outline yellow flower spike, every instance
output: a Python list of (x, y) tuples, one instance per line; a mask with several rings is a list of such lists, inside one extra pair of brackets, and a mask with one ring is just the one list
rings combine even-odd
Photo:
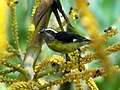
[(75, 73), (79, 71), (78, 70), (77, 67), (72, 68), (70, 69), (71, 73)]
[(19, 56), (19, 52), (17, 50), (13, 49), (13, 47), (7, 42), (5, 50), (3, 53), (3, 58), (12, 58), (16, 56)]
[[(94, 78), (98, 76), (106, 76), (107, 74), (107, 73), (104, 68), (98, 68), (96, 69), (86, 70), (82, 72), (70, 73), (66, 74), (62, 77), (58, 79), (54, 80), (44, 84), (44, 85), (39, 88), (40, 89), (44, 89), (49, 86), (51, 87), (52, 86), (65, 83), (68, 82), (73, 82), (73, 80), (77, 78), (85, 80), (89, 80), (87, 81), (89, 85), (92, 90), (98, 90), (97, 87), (96, 87), (94, 82), (91, 77), (95, 77)], [(119, 71), (120, 69), (120, 67), (118, 66), (113, 66), (112, 68), (114, 71), (114, 73)]]
[(115, 52), (120, 51), (120, 43), (117, 43), (117, 44), (110, 46), (105, 49), (107, 55), (109, 55)]
[(88, 7), (83, 1), (84, 0), (76, 0), (76, 5), (78, 9), (81, 14), (80, 19), (81, 17), (81, 22), (83, 25), (87, 30), (92, 40), (92, 46), (95, 51), (95, 52), (100, 59), (103, 65), (103, 67), (107, 70), (105, 71), (109, 73), (107, 74), (111, 74), (113, 70), (111, 70), (111, 66), (112, 66), (110, 62), (104, 52), (103, 39), (101, 38), (98, 29), (99, 31), (98, 25), (95, 18), (94, 17), (94, 16), (92, 12)]
[(16, 67), (18, 66), (15, 64), (13, 64), (5, 60), (0, 60), (1, 63), (6, 66), (12, 68), (17, 71), (23, 73), (21, 74), (27, 75), (28, 73), (28, 71), (20, 67)]
[(6, 77), (2, 76), (1, 78), (0, 76), (0, 82), (2, 83), (3, 82), (11, 84), (18, 82), (19, 82), (19, 80)]
[[(36, 65), (34, 70), (34, 79), (37, 79), (38, 78), (39, 71), (42, 70), (42, 73), (39, 75), (39, 77), (43, 76), (47, 74), (47, 75), (51, 75), (51, 72), (53, 73), (56, 73), (56, 69), (54, 69), (53, 71), (49, 71), (48, 73), (46, 71), (43, 72), (44, 69), (48, 66), (53, 64), (53, 63), (61, 65), (64, 63), (64, 58), (60, 56), (54, 55), (47, 59), (42, 61), (43, 61)], [(42, 74), (43, 73), (43, 74)]]
[[(112, 26), (113, 27), (109, 27), (103, 31), (105, 32), (99, 37), (102, 37), (104, 41), (104, 42), (108, 40), (108, 39), (112, 37), (118, 33), (118, 29), (117, 28)], [(92, 44), (88, 44), (90, 45), (86, 45), (81, 48), (81, 52), (84, 53), (86, 53), (88, 49), (89, 50), (92, 46)]]
[(19, 55), (18, 51), (13, 49), (11, 45), (9, 45), (6, 41), (6, 46), (2, 52), (0, 56), (1, 59), (4, 58), (8, 59), (6, 58), (12, 58), (16, 56), (20, 56)]
[(15, 55), (12, 51), (11, 53), (6, 51), (4, 51), (3, 53), (2, 51), (0, 58), (6, 58), (6, 59), (15, 57), (16, 53)]
[(20, 50), (19, 45), (19, 43), (18, 38), (19, 40), (18, 31), (17, 25), (16, 14), (16, 9), (14, 0), (9, 0), (9, 4), (11, 12), (11, 20), (12, 24), (13, 38), (14, 42), (18, 51)]
[(84, 64), (89, 63), (94, 60), (99, 58), (98, 57), (96, 54), (94, 54), (90, 53), (86, 55), (80, 59), (81, 63), (80, 61), (80, 65)]
[(35, 2), (33, 7), (32, 16), (31, 14), (32, 19), (35, 13), (36, 9), (40, 3), (42, 1), (40, 0), (35, 0)]
[(35, 2), (32, 10), (31, 19), (31, 23), (32, 25), (34, 15), (36, 10), (36, 9), (40, 3), (42, 1), (40, 0), (35, 0)]
[(45, 67), (51, 64), (51, 62), (50, 64), (48, 59), (46, 59), (44, 60), (35, 66), (34, 72), (36, 76), (38, 74), (40, 70), (44, 70)]
[(51, 90), (51, 86), (50, 88), (48, 85), (47, 90)]
[(32, 22), (29, 28), (29, 31), (27, 37), (27, 46), (28, 48), (30, 44), (32, 40), (32, 38), (34, 33), (35, 27), (33, 23)]
[(69, 13), (69, 19), (73, 19), (73, 20), (78, 18), (77, 13), (78, 12), (77, 9), (71, 7)]
[(83, 90), (82, 84), (80, 80), (79, 76), (76, 76), (74, 80), (73, 81), (75, 85), (76, 89), (77, 90)]
[(0, 3), (0, 18), (1, 16), (0, 23), (0, 41), (1, 39), (0, 44), (0, 55), (1, 55), (5, 48), (7, 43), (6, 44), (7, 40), (7, 30), (8, 26), (7, 28), (8, 24), (8, 8), (6, 0), (1, 0)]
[(35, 0), (35, 1), (32, 11), (31, 17), (31, 21), (28, 34), (27, 37), (27, 48), (28, 48), (32, 40), (35, 29), (34, 22), (34, 16), (36, 9), (40, 3), (42, 1), (40, 0)]
[[(84, 66), (81, 66), (81, 65), (83, 65), (90, 62), (93, 60), (99, 59), (99, 57), (96, 54), (92, 54), (92, 53), (88, 54), (82, 58), (81, 58), (82, 60), (80, 60), (81, 61), (79, 65), (80, 65), (80, 70), (82, 69), (82, 70), (85, 70), (85, 67)], [(50, 64), (50, 62), (52, 62), (52, 64), (54, 59), (53, 58), (56, 57), (56, 56), (51, 57), (51, 59), (49, 58), (49, 60), (44, 60), (45, 61), (45, 64), (44, 63), (41, 63), (41, 66), (39, 67), (36, 66), (36, 70), (37, 70), (37, 68), (39, 69), (42, 69), (46, 65), (46, 66)], [(65, 67), (60, 69), (63, 73), (65, 69), (66, 69), (70, 71), (70, 68), (68, 68), (72, 66), (73, 67), (73, 65), (79, 66), (77, 64), (74, 64), (78, 62), (73, 62), (71, 63), (69, 62), (67, 63), (67, 65), (65, 65)], [(119, 51), (119, 48), (120, 46), (119, 46), (120, 44), (117, 44), (117, 46), (116, 45), (115, 46), (113, 46), (116, 51), (113, 52)], [(104, 52), (111, 51), (112, 47), (110, 49), (106, 49), (106, 51)], [(41, 73), (40, 77), (46, 75), (47, 72), (44, 74), (43, 75)], [(62, 59), (63, 62), (64, 58)], [(52, 71), (55, 72), (55, 70)], [(59, 57), (58, 57), (59, 60)], [(50, 71), (51, 74), (51, 71)], [(49, 62), (49, 61), (51, 61)], [(111, 53), (110, 53), (111, 54)], [(56, 60), (55, 60), (56, 61)], [(57, 60), (58, 61), (58, 60)], [(36, 72), (36, 71), (35, 71)]]
[(10, 6), (14, 5), (14, 0), (10, 0), (8, 4)]
[(22, 82), (17, 82), (13, 84), (8, 87), (8, 90), (19, 90), (17, 89), (24, 90), (39, 90), (35, 87), (37, 86), (32, 85), (34, 84), (30, 82), (26, 82), (20, 81)]
[(20, 67), (20, 64), (18, 64), (17, 67)]
[(78, 62), (78, 58), (79, 54), (77, 49), (76, 51), (69, 53), (70, 60), (72, 61), (76, 61), (77, 60)]
[(91, 44), (87, 45), (86, 45), (81, 48), (81, 52), (84, 54), (91, 48)]
[(45, 84), (42, 80), (38, 79), (38, 84), (39, 82), (40, 86), (43, 86)]
[(99, 90), (93, 79), (94, 78), (88, 78), (90, 79), (86, 80), (86, 82), (88, 85), (90, 89), (91, 90)]
[(53, 56), (49, 58), (49, 62), (50, 60), (51, 64), (54, 63), (62, 65), (63, 64), (65, 59), (62, 57), (57, 55), (53, 55)]
[(80, 72), (84, 70), (85, 70), (85, 66), (81, 61), (78, 65), (78, 69)]
[(5, 75), (16, 71), (14, 69), (10, 69), (8, 70), (0, 70), (0, 75), (5, 76)]
[(54, 63), (61, 65), (64, 63), (64, 58), (60, 56), (54, 55), (49, 58), (44, 60), (35, 66), (35, 71), (34, 69), (35, 73), (38, 73), (40, 69), (41, 70), (42, 70), (46, 67), (53, 64)]
[[(120, 43), (116, 43), (118, 44), (115, 44), (106, 48), (104, 51), (106, 56), (107, 56), (113, 53), (120, 51)], [(80, 63), (85, 64), (97, 59), (99, 59), (99, 56), (95, 54), (90, 53), (81, 58), (81, 62)], [(82, 64), (80, 64), (80, 65), (81, 65)]]
[[(73, 20), (78, 18), (77, 12), (78, 13), (77, 9), (71, 7), (69, 13), (69, 17), (68, 15), (69, 20)], [(62, 26), (65, 26), (67, 24), (65, 19), (64, 21), (63, 19), (62, 24)], [(57, 29), (55, 30), (60, 31), (61, 30), (59, 26), (55, 28)]]
[(115, 27), (111, 26), (113, 27), (109, 27), (104, 30), (105, 33), (102, 35), (100, 36), (103, 37), (104, 41), (105, 41), (111, 37), (117, 34), (118, 33), (118, 29), (114, 26)]

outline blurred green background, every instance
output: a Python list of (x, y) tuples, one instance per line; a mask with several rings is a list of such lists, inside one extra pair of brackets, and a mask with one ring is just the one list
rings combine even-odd
[[(102, 34), (104, 29), (112, 25), (113, 25), (119, 28), (118, 29), (120, 32), (120, 0), (89, 0), (90, 4), (90, 6), (89, 6), (93, 12), (95, 17), (98, 22), (98, 26), (99, 24), (101, 34)], [(19, 2), (20, 3), (16, 4), (17, 10), (17, 19), (19, 34), (20, 46), (23, 52), (25, 52), (26, 46), (26, 42), (27, 34), (30, 23), (32, 8), (34, 1), (32, 0), (19, 0)], [(99, 77), (95, 78), (95, 81), (100, 90), (120, 90), (120, 73), (114, 74), (114, 77), (111, 78), (111, 80), (110, 82), (107, 78), (101, 77)], [(68, 15), (70, 8), (71, 7), (75, 8), (75, 0), (60, 0), (64, 10), (67, 15)], [(76, 29), (78, 33), (79, 31), (79, 34), (86, 35), (87, 37), (87, 33), (86, 31), (80, 24), (78, 20), (74, 20), (70, 22), (72, 23), (72, 24)], [(113, 65), (120, 65), (120, 51), (109, 56), (110, 59)], [(120, 41), (120, 34), (117, 34), (117, 35), (108, 40), (106, 44), (107, 46), (115, 44), (115, 43)], [(48, 57), (52, 55), (52, 54), (56, 54), (56, 53), (52, 51), (46, 46), (44, 46), (43, 49), (45, 48), (41, 55), (46, 55), (43, 57)], [(99, 61), (94, 61), (87, 65), (87, 68), (94, 68), (99, 67), (101, 66)], [(9, 41), (14, 47), (12, 36), (11, 23), (9, 23)], [(53, 25), (52, 25), (53, 28), (57, 26)], [(86, 90), (88, 90), (87, 88)], [(10, 18), (10, 15), (9, 16)]]

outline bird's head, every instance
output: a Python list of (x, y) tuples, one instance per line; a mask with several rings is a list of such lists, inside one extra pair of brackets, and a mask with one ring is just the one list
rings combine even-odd
[(39, 34), (43, 35), (44, 39), (46, 42), (50, 42), (54, 41), (56, 33), (58, 32), (51, 28), (45, 28), (47, 29), (43, 28), (39, 33)]
[(49, 34), (54, 34), (58, 32), (51, 28), (45, 28), (47, 29), (43, 28), (40, 32), (40, 34), (44, 34), (48, 33)]

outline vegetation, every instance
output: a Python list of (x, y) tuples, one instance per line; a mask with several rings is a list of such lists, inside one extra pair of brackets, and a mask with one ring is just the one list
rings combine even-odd
[[(120, 50), (119, 33), (120, 13), (119, 8), (120, 0), (90, 0), (89, 2), (86, 0), (60, 0), (61, 4), (60, 5), (59, 0), (16, 0), (1, 0), (0, 7), (0, 41), (0, 79), (1, 85), (0, 83), (1, 90), (51, 90), (51, 89), (56, 90), (89, 90), (87, 89), (94, 90), (117, 90), (120, 88), (119, 84), (120, 82), (119, 71), (120, 69), (119, 64), (119, 57), (120, 59), (119, 52)], [(73, 32), (89, 38), (93, 41), (91, 44), (81, 47), (80, 46), (81, 52), (81, 57), (79, 61), (78, 59), (79, 53), (76, 51), (69, 53), (70, 61), (66, 62), (65, 59), (65, 55), (60, 53), (55, 52), (49, 49), (45, 43), (42, 39), (43, 38), (37, 34), (41, 29), (47, 27), (52, 27), (58, 31), (65, 30), (69, 32)], [(69, 27), (69, 21), (74, 28)], [(65, 16), (66, 14), (69, 20), (68, 21)], [(53, 17), (54, 16), (57, 16), (57, 20)], [(62, 8), (59, 6), (62, 6), (64, 12), (62, 12)], [(60, 19), (58, 18), (60, 14)], [(36, 13), (35, 11), (39, 11)], [(45, 3), (43, 2), (48, 1)], [(55, 8), (54, 3), (56, 6)]]

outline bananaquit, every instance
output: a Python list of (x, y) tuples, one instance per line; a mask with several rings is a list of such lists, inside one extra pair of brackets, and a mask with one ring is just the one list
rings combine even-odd
[(62, 53), (69, 53), (74, 51), (78, 49), (80, 49), (78, 48), (84, 45), (88, 44), (92, 41), (88, 39), (87, 39), (84, 37), (77, 34), (72, 33), (68, 32), (62, 32), (64, 31), (58, 32), (51, 28), (46, 28), (48, 29), (42, 29), (40, 32), (41, 35), (43, 35), (45, 41), (49, 48), (53, 50), (54, 51)]

